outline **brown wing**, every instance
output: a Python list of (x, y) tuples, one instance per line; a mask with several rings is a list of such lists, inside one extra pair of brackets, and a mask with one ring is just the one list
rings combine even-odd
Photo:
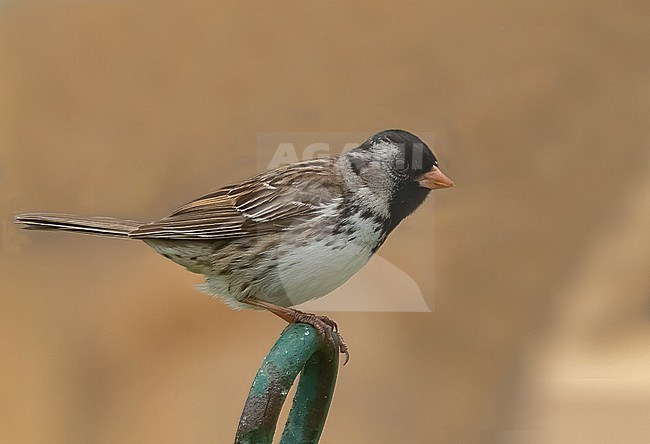
[(334, 163), (330, 158), (293, 164), (263, 173), (239, 184), (228, 186), (186, 204), (162, 220), (143, 225), (129, 235), (134, 238), (216, 240), (238, 238), (264, 233), (281, 231), (303, 220), (308, 220), (321, 214), (328, 203), (341, 198), (342, 184), (334, 170)]

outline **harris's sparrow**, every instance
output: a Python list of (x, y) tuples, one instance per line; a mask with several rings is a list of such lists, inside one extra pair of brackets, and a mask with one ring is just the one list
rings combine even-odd
[(388, 130), (376, 134), (359, 146), (340, 156), (294, 163), (265, 172), (237, 184), (227, 186), (188, 203), (161, 220), (149, 223), (111, 218), (44, 213), (28, 213), (17, 216), (15, 221), (30, 229), (58, 230), (142, 240), (162, 255), (194, 272), (205, 275), (204, 291), (218, 296), (235, 309), (267, 309), (289, 322), (306, 322), (314, 325), (320, 334), (328, 334), (347, 356), (347, 348), (338, 333), (336, 324), (327, 317), (302, 312), (290, 307), (325, 295), (340, 286), (365, 265), (399, 223), (422, 204), (431, 190), (453, 186), (453, 182), (440, 171), (436, 158), (424, 142), (411, 133), (400, 130)]

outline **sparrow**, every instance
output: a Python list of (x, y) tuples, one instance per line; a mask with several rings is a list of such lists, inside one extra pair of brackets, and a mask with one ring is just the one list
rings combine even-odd
[(164, 218), (150, 223), (106, 217), (92, 217), (53, 213), (27, 213), (16, 216), (14, 221), (29, 229), (66, 231), (103, 236), (141, 240), (162, 255), (192, 272), (204, 275), (206, 283), (201, 286), (206, 293), (222, 298), (233, 309), (265, 309), (290, 323), (301, 322), (312, 324), (319, 334), (330, 338), (336, 347), (349, 358), (348, 348), (338, 331), (338, 325), (328, 317), (300, 311), (291, 307), (327, 294), (343, 284), (367, 263), (401, 221), (412, 213), (425, 201), (431, 190), (450, 187), (455, 184), (439, 169), (436, 157), (422, 140), (407, 131), (393, 129), (377, 133), (357, 147), (339, 156), (298, 162), (269, 170), (239, 183), (228, 185), (185, 204)]

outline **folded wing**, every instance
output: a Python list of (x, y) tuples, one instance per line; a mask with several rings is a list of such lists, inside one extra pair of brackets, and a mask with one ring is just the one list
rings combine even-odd
[(218, 240), (245, 237), (265, 233), (282, 231), (301, 222), (317, 217), (336, 199), (341, 199), (342, 185), (334, 171), (335, 166), (331, 159), (324, 159), (293, 164), (263, 173), (236, 185), (231, 185), (201, 197), (183, 206), (164, 219), (143, 225), (128, 235), (133, 238), (154, 239)]

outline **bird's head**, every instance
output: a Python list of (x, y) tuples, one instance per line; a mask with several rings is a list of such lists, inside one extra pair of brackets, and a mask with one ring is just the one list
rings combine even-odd
[(341, 160), (350, 173), (351, 181), (355, 188), (365, 188), (380, 200), (387, 203), (387, 209), (396, 224), (415, 210), (425, 199), (431, 190), (451, 187), (455, 184), (439, 169), (437, 159), (426, 144), (416, 136), (404, 130), (387, 130), (375, 134), (362, 144), (346, 153)]

